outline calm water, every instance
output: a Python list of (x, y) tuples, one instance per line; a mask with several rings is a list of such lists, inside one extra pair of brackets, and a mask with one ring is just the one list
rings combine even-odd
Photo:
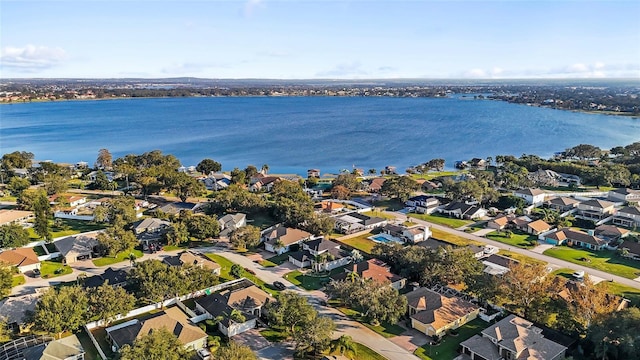
[(0, 154), (18, 150), (32, 151), (37, 159), (48, 159), (60, 162), (95, 161), (99, 148), (108, 148), (115, 157), (158, 149), (177, 156), (185, 166), (196, 165), (201, 159), (209, 157), (221, 162), (225, 171), (237, 166), (269, 164), (271, 172), (305, 173), (308, 168), (320, 168), (323, 172), (334, 172), (354, 165), (366, 169), (395, 165), (400, 170), (435, 157), (445, 158), (449, 168), (456, 160), (510, 154), (518, 156), (524, 153), (548, 156), (580, 143), (588, 143), (607, 148), (640, 140), (640, 119), (569, 112), (510, 104), (503, 102), (457, 98), (336, 98), (322, 97), (280, 98), (250, 97), (245, 98), (186, 98), (56, 102), (6, 105), (0, 106)]

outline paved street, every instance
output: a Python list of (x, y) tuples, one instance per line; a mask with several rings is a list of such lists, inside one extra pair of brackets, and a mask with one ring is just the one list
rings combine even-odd
[[(616, 282), (633, 288), (640, 289), (640, 282), (633, 279), (629, 279), (623, 277), (569, 262), (529, 250), (519, 248), (478, 236), (437, 224), (414, 218), (412, 218), (412, 221), (419, 224), (427, 225), (433, 228), (468, 239), (494, 246), (500, 249), (506, 250), (523, 255), (549, 263), (552, 267), (561, 268), (569, 268), (575, 271), (583, 271), (587, 274), (603, 279), (612, 280)], [(395, 212), (385, 212), (404, 220), (406, 216), (403, 214)]]

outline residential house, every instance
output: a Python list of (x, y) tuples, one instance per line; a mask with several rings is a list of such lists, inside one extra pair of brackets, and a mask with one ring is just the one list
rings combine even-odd
[(415, 290), (406, 294), (408, 306), (408, 314), (411, 320), (411, 327), (428, 336), (435, 337), (439, 337), (445, 335), (446, 331), (452, 329), (456, 329), (473, 320), (479, 315), (480, 308), (460, 298), (453, 296), (446, 296), (424, 287)]
[(413, 244), (427, 240), (431, 236), (431, 232), (428, 226), (416, 225), (409, 227), (402, 225), (388, 224), (382, 227), (382, 232), (399, 239), (405, 242)]
[(440, 205), (440, 201), (436, 198), (431, 196), (423, 195), (418, 195), (420, 196), (415, 196), (408, 199), (406, 203), (405, 202), (406, 206), (412, 208), (413, 211), (417, 213), (423, 213), (430, 214), (436, 211), (439, 205)]
[(303, 230), (286, 227), (281, 224), (277, 224), (262, 231), (261, 235), (261, 239), (265, 244), (265, 250), (275, 253), (280, 254), (290, 251), (291, 244), (299, 244), (306, 240), (310, 240), (313, 235)]
[(27, 322), (27, 312), (31, 312), (35, 311), (36, 304), (41, 294), (42, 293), (37, 292), (19, 296), (11, 296), (0, 301), (0, 318), (4, 319), (5, 322), (8, 327), (18, 333), (28, 329), (29, 325)]
[(85, 196), (76, 195), (68, 194), (55, 194), (48, 197), (50, 205), (57, 205), (61, 200), (68, 204), (69, 206), (73, 208), (86, 203), (87, 200)]
[(359, 262), (350, 267), (345, 268), (345, 272), (337, 274), (331, 276), (332, 280), (339, 281), (348, 279), (351, 277), (350, 273), (354, 273), (357, 278), (362, 279), (371, 279), (374, 281), (381, 283), (388, 284), (392, 287), (398, 290), (402, 289), (406, 284), (406, 278), (393, 274), (385, 263), (377, 259), (370, 259), (370, 260)]
[(40, 269), (40, 262), (37, 255), (32, 248), (15, 248), (17, 249), (3, 251), (0, 255), (0, 263), (4, 263), (17, 268), (20, 273), (24, 273), (28, 271), (32, 271), (36, 269)]
[(462, 353), (472, 360), (491, 360), (514, 359), (539, 360), (557, 360), (564, 359), (566, 347), (543, 337), (542, 329), (535, 327), (531, 322), (512, 314), (482, 331), (480, 335), (475, 335), (461, 343)]
[(189, 202), (172, 202), (156, 208), (152, 211), (158, 212), (158, 211), (164, 214), (171, 215), (178, 215), (181, 211), (185, 211), (196, 212), (200, 205), (201, 204)]
[(594, 235), (601, 238), (607, 242), (611, 244), (611, 243), (615, 243), (629, 235), (631, 233), (629, 230), (617, 227), (618, 226), (602, 224), (594, 229)]
[(475, 169), (479, 169), (483, 170), (486, 169), (487, 164), (486, 160), (479, 158), (474, 158), (469, 161), (469, 166)]
[(227, 214), (221, 217), (218, 221), (220, 225), (220, 237), (229, 237), (232, 232), (242, 227), (246, 226), (246, 214), (242, 213), (237, 213), (233, 214)]
[(640, 201), (640, 190), (635, 190), (627, 188), (621, 188), (617, 189), (611, 190), (608, 193), (608, 199), (614, 202), (639, 203)]
[(559, 185), (557, 173), (553, 171), (549, 170), (538, 169), (538, 170), (534, 172), (530, 172), (527, 176), (536, 186), (548, 186), (555, 187)]
[(532, 219), (525, 215), (517, 217), (513, 218), (512, 218), (510, 222), (513, 228), (526, 232), (527, 228), (527, 225), (533, 221)]
[(535, 188), (530, 188), (528, 189), (518, 190), (514, 191), (513, 195), (521, 198), (525, 200), (527, 204), (536, 206), (541, 205), (544, 201), (547, 194), (543, 190)]
[(266, 192), (270, 192), (276, 183), (282, 180), (280, 177), (274, 176), (263, 176), (265, 177), (252, 178), (251, 184), (248, 189), (253, 192), (263, 191)]
[(533, 235), (538, 235), (547, 231), (551, 230), (552, 226), (540, 219), (527, 223), (526, 228), (526, 232)]
[(484, 272), (488, 274), (496, 276), (500, 276), (508, 272), (512, 266), (513, 266), (519, 262), (513, 259), (503, 256), (494, 253), (487, 257), (482, 260), (482, 262), (485, 266)]
[(615, 213), (614, 203), (608, 201), (595, 199), (591, 199), (586, 201), (580, 202), (577, 207), (578, 209), (578, 215), (575, 216), (588, 220), (599, 221), (607, 218), (611, 216)]
[(325, 213), (335, 214), (340, 212), (345, 209), (345, 206), (341, 203), (340, 203), (333, 201), (322, 201), (320, 204), (320, 211), (324, 212)]
[(487, 213), (486, 209), (473, 205), (461, 202), (454, 201), (441, 208), (438, 208), (438, 212), (445, 214), (449, 216), (458, 218), (463, 219), (478, 219), (484, 217)]
[(513, 216), (501, 215), (487, 222), (486, 227), (489, 228), (498, 230), (502, 230), (506, 228), (509, 223), (513, 218)]
[(136, 319), (120, 324), (112, 326), (106, 329), (107, 338), (111, 345), (114, 352), (118, 351), (125, 345), (131, 345), (138, 338), (148, 334), (152, 331), (158, 329), (165, 328), (175, 335), (187, 350), (195, 350), (206, 347), (207, 341), (207, 334), (201, 329), (190, 322), (186, 315), (177, 307), (167, 308), (160, 312), (146, 317), (142, 319)]
[(28, 360), (84, 360), (85, 351), (80, 341), (77, 336), (72, 334), (72, 335), (56, 340), (40, 344), (23, 349), (21, 359)]
[(58, 240), (53, 243), (62, 256), (65, 264), (70, 264), (79, 261), (90, 259), (92, 258), (98, 243), (94, 232), (93, 236), (85, 234), (70, 236)]
[(572, 210), (576, 208), (580, 202), (580, 201), (570, 197), (555, 197), (544, 202), (547, 207), (560, 213), (561, 214)]
[(634, 206), (627, 206), (618, 210), (612, 220), (612, 224), (619, 225), (631, 228), (640, 227), (640, 207)]
[(441, 185), (442, 184), (427, 180), (424, 180), (421, 185), (421, 189), (424, 191), (431, 191), (442, 188), (441, 187)]
[(607, 245), (607, 241), (595, 235), (594, 230), (591, 230), (587, 233), (577, 230), (567, 228), (545, 235), (545, 242), (556, 245), (560, 245), (564, 244), (586, 248), (592, 250), (600, 250)]
[(369, 181), (368, 186), (365, 185), (367, 191), (374, 193), (379, 193), (386, 179), (384, 178), (374, 178)]
[(165, 232), (165, 230), (169, 228), (171, 224), (170, 222), (157, 218), (150, 217), (152, 218), (146, 218), (133, 223), (132, 227), (132, 231), (137, 235), (145, 233), (157, 233), (161, 234)]
[(634, 241), (628, 240), (624, 240), (618, 247), (619, 250), (621, 250), (621, 255), (635, 260), (640, 260), (640, 243)]
[(211, 270), (214, 274), (220, 275), (221, 270), (221, 266), (217, 263), (213, 261), (201, 254), (188, 251), (183, 251), (174, 256), (169, 256), (164, 258), (163, 262), (170, 266), (180, 267), (183, 266), (193, 266), (207, 269)]
[(113, 287), (124, 287), (127, 283), (128, 273), (123, 269), (118, 269), (116, 270), (109, 267), (102, 274), (98, 275), (94, 275), (85, 279), (82, 283), (83, 287), (88, 288), (95, 288), (107, 283)]
[(353, 212), (345, 213), (334, 217), (335, 221), (334, 229), (344, 234), (349, 234), (360, 231), (381, 227), (387, 224), (387, 219), (377, 217), (373, 217), (354, 211)]
[[(195, 300), (196, 308), (196, 312), (207, 315), (208, 319), (220, 319), (218, 326), (219, 330), (225, 335), (231, 337), (254, 328), (257, 326), (257, 319), (261, 316), (263, 307), (272, 299), (270, 295), (265, 292), (254, 285), (246, 287), (242, 288), (209, 295)], [(234, 316), (234, 311), (243, 315), (241, 316)]]
[(310, 169), (308, 170), (307, 171), (307, 177), (310, 178), (320, 178), (320, 170), (318, 169)]
[(206, 177), (202, 180), (206, 188), (209, 190), (217, 191), (225, 189), (231, 184), (231, 176), (227, 174), (219, 173), (211, 173)]
[(31, 211), (14, 210), (0, 209), (0, 226), (14, 224), (23, 224), (34, 218), (34, 213)]
[(340, 245), (334, 242), (320, 238), (321, 239), (310, 240), (302, 243), (302, 250), (295, 252), (289, 253), (289, 262), (300, 268), (311, 267), (317, 271), (329, 271), (341, 266), (347, 265), (352, 259), (347, 251), (340, 249)]

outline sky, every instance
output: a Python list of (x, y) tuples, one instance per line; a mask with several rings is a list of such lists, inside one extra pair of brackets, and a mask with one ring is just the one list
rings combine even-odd
[(35, 1), (27, 0), (0, 0), (0, 78), (156, 78), (179, 77), (222, 78), (319, 79), (448, 78), (465, 79), (554, 78), (640, 78), (640, 1), (542, 0), (535, 1), (391, 0), (385, 1), (291, 0), (287, 1), (253, 0), (240, 1), (62, 0)]

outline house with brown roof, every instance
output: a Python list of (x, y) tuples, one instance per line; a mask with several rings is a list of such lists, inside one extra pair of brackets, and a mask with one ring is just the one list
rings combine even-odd
[(178, 267), (185, 266), (193, 266), (207, 269), (220, 276), (221, 267), (219, 264), (213, 261), (201, 254), (196, 253), (189, 251), (183, 251), (178, 254), (174, 256), (165, 257), (162, 261), (170, 266), (174, 266)]
[(549, 208), (553, 210), (557, 211), (561, 214), (571, 210), (576, 209), (580, 201), (570, 197), (566, 197), (562, 196), (563, 197), (555, 197), (546, 201), (545, 201), (544, 205)]
[(462, 353), (468, 357), (464, 359), (479, 360), (500, 360), (505, 359), (538, 360), (559, 360), (564, 358), (566, 347), (544, 337), (541, 329), (534, 326), (532, 322), (514, 315), (510, 315), (482, 331), (480, 335), (475, 335), (461, 343)]
[(619, 245), (618, 249), (621, 250), (621, 254), (623, 257), (627, 257), (636, 260), (640, 260), (640, 243), (633, 241), (629, 240), (625, 240)]
[(382, 186), (386, 180), (385, 178), (373, 178), (369, 183), (366, 189), (370, 192), (377, 193), (381, 190)]
[(23, 224), (28, 221), (34, 218), (34, 213), (31, 211), (14, 210), (0, 209), (0, 226), (14, 224)]
[(640, 227), (640, 207), (634, 206), (629, 206), (621, 208), (617, 211), (612, 220), (613, 225), (619, 225), (631, 228), (635, 227)]
[(446, 296), (424, 287), (415, 290), (406, 294), (408, 305), (408, 314), (411, 320), (411, 327), (428, 336), (443, 336), (447, 330), (456, 329), (477, 317), (479, 313), (480, 308), (464, 300), (454, 296)]
[(264, 176), (257, 178), (254, 183), (252, 178), (252, 183), (249, 187), (249, 190), (253, 192), (263, 191), (266, 192), (270, 192), (276, 183), (282, 180), (279, 176)]
[(7, 250), (0, 253), (0, 263), (4, 263), (15, 267), (22, 273), (36, 269), (40, 269), (40, 262), (37, 255), (33, 250), (33, 248), (17, 248), (13, 250)]
[(302, 230), (293, 228), (286, 227), (281, 224), (277, 224), (262, 231), (261, 238), (265, 245), (265, 250), (279, 255), (286, 252), (290, 251), (290, 246), (294, 244), (299, 244), (312, 238), (312, 234)]
[(595, 235), (594, 230), (591, 230), (587, 233), (577, 230), (566, 228), (545, 235), (545, 242), (550, 244), (559, 245), (566, 244), (572, 246), (576, 246), (586, 248), (592, 250), (600, 250), (607, 245), (607, 241)]
[(608, 201), (596, 199), (591, 199), (586, 201), (580, 202), (577, 207), (578, 211), (576, 217), (585, 219), (586, 220), (599, 221), (611, 216), (615, 213), (614, 203)]
[(547, 193), (540, 189), (534, 188), (527, 189), (519, 190), (514, 191), (513, 196), (519, 197), (523, 199), (530, 205), (541, 205), (544, 201)]
[(137, 339), (155, 330), (164, 328), (177, 337), (185, 349), (190, 350), (196, 350), (206, 347), (207, 343), (207, 334), (201, 329), (190, 322), (186, 315), (177, 307), (172, 307), (160, 312), (146, 317), (142, 319), (136, 319), (128, 321), (124, 323), (112, 326), (106, 329), (107, 337), (112, 346), (114, 352), (118, 351), (125, 345), (131, 345)]
[(487, 222), (487, 223), (486, 227), (489, 228), (494, 229), (501, 230), (505, 229), (513, 217), (514, 216), (502, 215), (501, 215)]
[(531, 222), (527, 224), (526, 228), (526, 232), (533, 235), (538, 235), (547, 231), (551, 230), (552, 226), (540, 219)]
[(332, 201), (322, 201), (320, 204), (320, 208), (322, 212), (333, 214), (337, 213), (345, 209), (345, 206), (341, 203), (336, 202)]
[(604, 224), (595, 228), (594, 235), (599, 237), (610, 243), (615, 243), (629, 235), (632, 231), (612, 225)]
[(377, 259), (372, 259), (353, 264), (353, 266), (345, 268), (345, 272), (337, 274), (331, 276), (332, 280), (337, 281), (347, 280), (353, 272), (360, 279), (371, 279), (379, 283), (388, 284), (392, 287), (398, 290), (402, 289), (406, 284), (406, 278), (391, 273), (390, 268), (383, 262)]

